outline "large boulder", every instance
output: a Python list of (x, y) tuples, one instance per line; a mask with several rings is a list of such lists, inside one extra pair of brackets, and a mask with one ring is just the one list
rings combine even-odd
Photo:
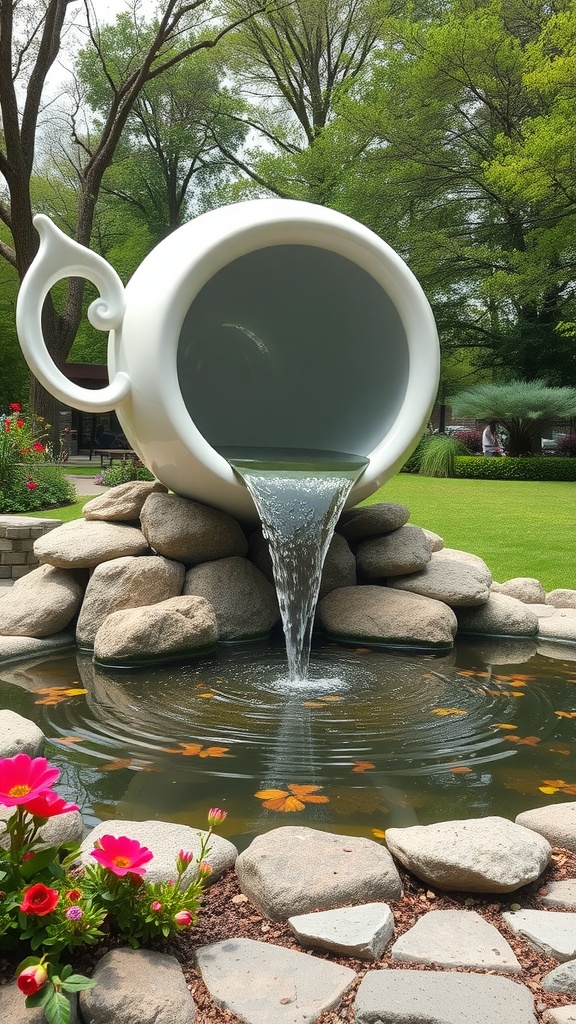
[(160, 554), (190, 566), (203, 562), (236, 555), (244, 556), (248, 549), (248, 543), (239, 523), (225, 512), (173, 494), (153, 493), (146, 500), (141, 512), (141, 524), (143, 533), (152, 548)]
[[(347, 542), (341, 534), (335, 533), (330, 544), (324, 563), (319, 594), (320, 599), (325, 596), (333, 590), (345, 586), (353, 586), (356, 582), (356, 559)], [(249, 543), (249, 558), (255, 564), (271, 583), (274, 583), (272, 564), (268, 543), (260, 528), (251, 535)]]
[(236, 862), (236, 870), (242, 890), (265, 916), (273, 920), (286, 920), (290, 917), (318, 910), (327, 910), (350, 904), (397, 899), (402, 895), (401, 881), (392, 859), (385, 848), (371, 840), (332, 834), (302, 826), (285, 826), (256, 837), (247, 849), (240, 854)]
[(174, 660), (204, 652), (214, 646), (218, 638), (217, 624), (214, 609), (203, 597), (180, 596), (159, 603), (138, 608), (122, 609), (108, 614), (100, 626), (94, 639), (94, 658), (100, 663), (112, 665), (133, 664), (145, 664), (156, 661)]
[(536, 578), (520, 577), (516, 577), (502, 583), (492, 582), (492, 588), (493, 592), (507, 595), (529, 604), (539, 604), (545, 602), (545, 591), (540, 581)]
[(113, 487), (87, 502), (84, 506), (82, 514), (85, 519), (90, 520), (117, 521), (134, 521), (138, 519), (145, 500), (153, 492), (166, 492), (167, 488), (158, 481), (142, 481), (134, 480)]
[(83, 1020), (88, 1024), (192, 1024), (197, 1020), (195, 1005), (176, 957), (154, 951), (141, 949), (119, 948), (107, 952), (98, 963), (93, 976), (96, 984), (93, 988), (82, 991), (80, 995), (80, 1006)]
[(569, 608), (563, 609), (557, 608), (552, 616), (545, 618), (539, 617), (539, 639), (554, 639), (576, 643), (576, 609)]
[(517, 824), (534, 831), (545, 837), (552, 846), (566, 849), (576, 852), (576, 801), (571, 802), (565, 802), (527, 810), (519, 813), (515, 820)]
[[(13, 757), (20, 753), (25, 753), (33, 758), (41, 756), (44, 750), (45, 738), (40, 728), (32, 721), (9, 709), (2, 709), (0, 713), (0, 758), (8, 758)], [(11, 814), (13, 809), (6, 808)]]
[(392, 576), (399, 576), (419, 571), (427, 565), (431, 558), (430, 546), (423, 530), (418, 527), (404, 527), (386, 535), (362, 541), (359, 545), (356, 553), (358, 572), (367, 579), (380, 579)]
[(411, 594), (391, 588), (375, 586), (341, 588), (334, 591), (320, 602), (318, 608), (318, 619), (327, 632), (342, 639), (402, 646), (414, 646), (431, 648), (452, 646), (457, 628), (457, 622), (454, 612), (444, 603), (416, 594)]
[(386, 843), (392, 855), (421, 880), (445, 890), (495, 893), (514, 891), (538, 878), (550, 860), (551, 846), (543, 837), (504, 818), (491, 816), (478, 819), (447, 821), (425, 826), (412, 826), (405, 828), (390, 828), (386, 830)]
[(120, 609), (152, 605), (180, 595), (184, 584), (185, 570), (181, 563), (169, 560), (161, 556), (127, 556), (101, 563), (94, 569), (88, 584), (77, 625), (76, 637), (80, 646), (92, 646), (98, 629), (107, 615)]
[(576, 590), (570, 589), (556, 589), (547, 593), (545, 599), (545, 603), (560, 608), (576, 608)]
[(432, 553), (432, 562), (447, 559), (460, 562), (474, 566), (477, 572), (481, 573), (488, 587), (492, 584), (492, 575), (489, 568), (482, 558), (472, 553), (456, 549), (445, 547)]
[(100, 521), (89, 521), (78, 519), (65, 524), (36, 540), (34, 546), (34, 551), (40, 562), (63, 568), (93, 567), (104, 561), (128, 555), (139, 555), (148, 552), (148, 543), (140, 530), (130, 525)]
[[(42, 638), (58, 633), (66, 628), (79, 610), (84, 592), (83, 586), (76, 574), (48, 565), (43, 565), (22, 577), (0, 599), (0, 635)], [(59, 531), (56, 530), (46, 536), (50, 537)]]
[(213, 607), (216, 615), (219, 639), (229, 641), (250, 639), (267, 635), (279, 619), (280, 615), (274, 587), (253, 563), (238, 555), (193, 566), (186, 574), (183, 594), (204, 597)]
[(419, 594), (443, 602), (451, 607), (477, 607), (487, 602), (490, 592), (482, 572), (473, 565), (446, 558), (432, 561), (417, 573), (394, 578), (394, 589)]
[(497, 593), (491, 593), (488, 601), (480, 607), (474, 608), (461, 608), (457, 609), (458, 627), (462, 633), (499, 635), (506, 636), (535, 636), (540, 626), (538, 617), (527, 605), (513, 597)]
[(350, 542), (357, 542), (370, 537), (380, 536), (398, 530), (406, 524), (410, 516), (410, 511), (406, 506), (396, 503), (387, 502), (363, 506), (358, 506), (343, 512), (340, 517), (337, 528), (338, 532)]

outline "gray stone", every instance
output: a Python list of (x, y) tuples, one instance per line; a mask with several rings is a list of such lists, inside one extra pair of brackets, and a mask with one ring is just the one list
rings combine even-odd
[(417, 594), (410, 594), (392, 588), (373, 586), (346, 587), (334, 591), (318, 604), (318, 619), (328, 633), (341, 638), (394, 645), (417, 646), (431, 649), (452, 646), (457, 627), (456, 615), (446, 604)]
[(82, 513), (83, 517), (88, 520), (117, 521), (134, 521), (139, 518), (144, 502), (151, 493), (158, 492), (167, 493), (167, 488), (158, 481), (140, 481), (134, 480), (110, 488), (85, 504)]
[(388, 851), (377, 843), (364, 838), (336, 835), (302, 826), (285, 826), (256, 837), (247, 849), (240, 854), (236, 862), (236, 870), (242, 890), (265, 916), (273, 920), (285, 920), (293, 916), (319, 910), (328, 910), (348, 904), (397, 899), (402, 893), (400, 878)]
[(559, 912), (532, 910), (522, 910), (502, 913), (503, 919), (513, 932), (520, 935), (535, 949), (561, 962), (573, 960), (576, 956), (576, 913), (570, 912)]
[[(51, 847), (57, 847), (69, 843), (80, 843), (83, 835), (83, 822), (81, 813), (77, 811), (69, 811), (49, 818), (39, 831), (39, 838), (44, 846)], [(0, 823), (7, 821), (15, 809), (0, 806)], [(7, 849), (9, 845), (8, 837), (0, 832), (0, 847)]]
[(540, 603), (536, 603), (531, 605), (531, 609), (536, 613), (539, 619), (545, 618), (549, 618), (557, 612), (554, 606)]
[(508, 580), (501, 584), (493, 583), (492, 586), (495, 591), (515, 598), (527, 604), (537, 604), (545, 601), (545, 592), (541, 583), (538, 579), (525, 577), (518, 577)]
[(288, 924), (302, 945), (308, 947), (327, 949), (345, 956), (368, 960), (378, 960), (382, 954), (394, 932), (394, 918), (387, 903), (370, 903), (289, 917)]
[(394, 944), (391, 951), (393, 960), (428, 964), (443, 967), (467, 967), (480, 970), (491, 970), (519, 973), (522, 969), (512, 949), (496, 928), (487, 922), (477, 912), (462, 910), (438, 910), (429, 912), (421, 917), (414, 926), (401, 936)]
[(219, 639), (229, 641), (250, 639), (267, 635), (280, 618), (275, 589), (260, 570), (251, 562), (239, 556), (232, 556), (196, 565), (186, 573), (183, 594), (203, 597), (213, 606), (216, 616)]
[[(43, 1008), (26, 1008), (24, 995), (17, 987), (16, 982), (0, 985), (0, 1021), (12, 1024), (47, 1024)], [(77, 1010), (77, 997), (73, 994), (71, 998), (71, 1017), (70, 1024), (77, 1024), (78, 1019)]]
[(551, 855), (550, 845), (543, 837), (501, 817), (487, 817), (478, 819), (446, 821), (424, 826), (413, 826), (405, 828), (387, 828), (386, 841), (392, 855), (419, 878), (444, 890), (478, 892), (511, 892), (538, 878), (548, 863)]
[(398, 530), (406, 524), (410, 516), (410, 511), (406, 506), (396, 503), (387, 502), (354, 507), (342, 513), (336, 530), (350, 542), (362, 541), (367, 538), (380, 536)]
[[(335, 533), (330, 544), (324, 564), (319, 595), (320, 599), (335, 589), (345, 586), (353, 586), (356, 582), (356, 560), (346, 540), (340, 534)], [(268, 544), (260, 528), (251, 535), (249, 545), (249, 558), (266, 577), (270, 582), (274, 582), (271, 559)]]
[(123, 609), (110, 613), (99, 627), (94, 640), (94, 656), (97, 661), (104, 664), (143, 664), (157, 660), (174, 659), (196, 654), (211, 648), (218, 640), (216, 617), (212, 606), (201, 597), (180, 596), (152, 605), (139, 608)]
[(544, 836), (552, 846), (564, 848), (576, 852), (576, 801), (554, 804), (527, 810), (518, 814), (515, 820), (517, 824), (530, 829)]
[(447, 559), (432, 561), (419, 572), (394, 578), (394, 588), (422, 595), (443, 602), (451, 607), (474, 607), (484, 604), (489, 599), (490, 593), (482, 574), (472, 564), (468, 565), (459, 561)]
[(362, 541), (356, 552), (358, 572), (368, 579), (380, 579), (403, 575), (421, 570), (431, 559), (431, 552), (425, 533), (418, 527), (402, 527), (386, 535)]
[(93, 977), (96, 983), (94, 988), (80, 992), (80, 1007), (84, 1024), (191, 1024), (197, 1019), (194, 1002), (187, 988), (182, 970), (176, 958), (165, 954), (142, 949), (121, 948), (111, 950), (98, 962)]
[(556, 589), (547, 593), (545, 599), (545, 603), (560, 608), (576, 608), (576, 590), (570, 589)]
[(545, 1011), (542, 1018), (544, 1024), (576, 1024), (576, 1004), (561, 1007), (551, 1008)]
[(217, 1005), (229, 1011), (246, 1024), (312, 1024), (326, 1011), (336, 1006), (356, 978), (355, 972), (348, 968), (319, 959), (308, 954), (248, 939), (231, 938), (197, 949), (196, 958), (204, 983)]
[(489, 637), (484, 637), (478, 643), (470, 646), (476, 656), (487, 665), (496, 666), (511, 664), (518, 665), (525, 663), (537, 653), (536, 640), (529, 638)]
[[(194, 859), (183, 876), (182, 887), (186, 887), (197, 876), (196, 862), (201, 852), (201, 839), (206, 837), (207, 831), (184, 825), (156, 820), (142, 821), (125, 821), (117, 819), (99, 823), (82, 842), (80, 857), (81, 863), (94, 865), (95, 861), (90, 854), (96, 840), (105, 835), (128, 836), (153, 852), (154, 857), (146, 866), (146, 880), (153, 883), (169, 881), (176, 878), (176, 859), (180, 850), (193, 852)], [(232, 843), (220, 836), (212, 833), (209, 852), (203, 858), (212, 867), (210, 882), (216, 881), (223, 873), (234, 865), (237, 855), (237, 849)]]
[(417, 971), (406, 969), (371, 971), (362, 980), (355, 1001), (355, 1024), (536, 1024), (532, 995), (526, 987), (508, 979), (495, 976), (462, 973)]
[(239, 523), (225, 512), (173, 494), (153, 493), (146, 500), (141, 512), (141, 524), (143, 533), (152, 548), (161, 554), (190, 566), (204, 562), (235, 555), (246, 555), (248, 548), (248, 543)]
[(117, 523), (79, 519), (65, 524), (36, 540), (34, 544), (34, 551), (40, 562), (63, 568), (92, 567), (104, 561), (123, 556), (148, 553), (148, 543), (140, 530), (133, 526)]
[(458, 629), (464, 633), (477, 633), (510, 636), (533, 636), (538, 632), (539, 622), (537, 615), (526, 605), (517, 599), (503, 594), (491, 593), (488, 601), (480, 607), (472, 609), (468, 608), (457, 609)]
[(473, 565), (482, 575), (485, 580), (488, 587), (492, 584), (492, 575), (490, 569), (482, 558), (472, 553), (452, 548), (445, 547), (440, 550), (432, 553), (432, 561), (438, 561), (445, 558), (455, 561), (459, 561), (469, 565)]
[(428, 542), (431, 552), (435, 552), (441, 550), (445, 547), (444, 541), (442, 537), (436, 533), (426, 528), (422, 528)]
[(6, 637), (0, 636), (0, 663), (23, 660), (40, 655), (48, 655), (54, 652), (75, 646), (75, 638), (73, 633), (64, 631), (49, 637), (39, 638), (24, 636), (10, 636)]
[(100, 563), (94, 570), (89, 581), (78, 620), (76, 635), (78, 643), (82, 646), (92, 646), (97, 632), (107, 615), (116, 610), (152, 605), (180, 595), (184, 584), (185, 570), (182, 564), (156, 555), (135, 557), (131, 555)]
[(576, 609), (557, 609), (553, 615), (547, 618), (541, 618), (539, 621), (538, 638), (546, 640), (548, 639), (566, 641), (572, 643), (576, 642)]
[(548, 906), (562, 907), (566, 909), (572, 909), (576, 910), (576, 877), (555, 882), (552, 882), (547, 885), (545, 894), (540, 896), (540, 901), (543, 905)]
[[(0, 711), (0, 758), (9, 758), (21, 753), (25, 753), (34, 758), (42, 755), (44, 749), (45, 737), (43, 733), (35, 723), (11, 710), (5, 709)], [(0, 807), (0, 815), (4, 808)]]
[[(74, 574), (47, 565), (39, 567), (20, 579), (11, 589), (0, 597), (0, 635), (42, 638), (61, 632), (68, 626), (80, 607), (84, 589)], [(47, 536), (53, 536), (56, 531)]]
[(542, 639), (538, 637), (537, 653), (545, 657), (555, 660), (576, 662), (576, 646), (567, 642), (559, 641), (556, 642)]
[(553, 992), (560, 992), (576, 998), (576, 959), (562, 964), (545, 975), (542, 979), (542, 987), (544, 991)]

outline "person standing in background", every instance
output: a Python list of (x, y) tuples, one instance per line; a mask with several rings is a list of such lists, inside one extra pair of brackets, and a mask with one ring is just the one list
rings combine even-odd
[(491, 421), (484, 430), (482, 436), (482, 445), (483, 455), (488, 456), (500, 456), (502, 452), (500, 440), (497, 434), (497, 425), (495, 421)]

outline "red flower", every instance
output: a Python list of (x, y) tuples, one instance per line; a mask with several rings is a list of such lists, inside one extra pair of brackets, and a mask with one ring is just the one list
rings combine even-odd
[(19, 403), (12, 403), (9, 405), (9, 409), (14, 412), (20, 412), (22, 407)]
[(162, 903), (159, 901), (153, 901), (151, 905), (151, 910), (154, 912), (159, 912), (162, 908)]
[(36, 482), (31, 479), (29, 479), (26, 484), (27, 489), (32, 490), (38, 489), (37, 488), (37, 486)]
[(71, 811), (79, 811), (78, 805), (67, 802), (50, 789), (37, 794), (33, 799), (29, 800), (26, 804), (26, 809), (29, 814), (44, 818), (47, 818)]
[(24, 419), (20, 418), (18, 418), (16, 422), (17, 426), (17, 427), (21, 429), (24, 425)]
[(52, 912), (55, 908), (58, 902), (59, 896), (58, 891), (47, 887), (42, 883), (37, 883), (24, 892), (24, 899), (20, 906), (20, 910), (24, 913), (29, 913), (38, 916), (44, 916)]
[(35, 995), (45, 984), (48, 978), (47, 972), (45, 968), (42, 964), (37, 964), (26, 967), (18, 976), (17, 981), (17, 988), (27, 996)]
[(4, 422), (4, 428), (6, 432), (10, 430), (11, 422), (11, 418), (6, 418)]
[(123, 836), (117, 837), (110, 835), (104, 835), (98, 842), (97, 846), (90, 854), (104, 867), (120, 877), (124, 876), (129, 872), (136, 875), (143, 875), (146, 869), (142, 866), (153, 858), (153, 853), (136, 841)]
[(40, 443), (34, 443), (32, 447), (35, 451), (39, 452), (43, 452), (44, 450), (44, 446)]
[(66, 892), (66, 898), (74, 903), (83, 898), (83, 895), (80, 890), (76, 889), (72, 889)]
[(193, 914), (188, 910), (183, 910), (174, 914), (174, 920), (179, 926), (186, 927), (192, 924), (193, 920)]
[(0, 759), (0, 804), (9, 807), (19, 805), (27, 805), (29, 801), (41, 794), (45, 794), (46, 790), (55, 783), (61, 773), (57, 768), (49, 766), (48, 761), (42, 757), (32, 759), (26, 753), (21, 753), (9, 758)]

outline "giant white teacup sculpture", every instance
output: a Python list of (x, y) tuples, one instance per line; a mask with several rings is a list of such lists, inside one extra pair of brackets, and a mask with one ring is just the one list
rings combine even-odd
[[(266, 199), (223, 207), (192, 220), (162, 241), (141, 264), (125, 288), (107, 261), (67, 237), (43, 214), (34, 219), (41, 239), (39, 251), (20, 289), (17, 308), (17, 325), (22, 350), (33, 373), (62, 402), (86, 411), (99, 412), (115, 409), (127, 438), (149, 470), (174, 492), (223, 509), (241, 518), (254, 518), (254, 507), (247, 489), (218, 449), (233, 446), (237, 449), (270, 448), (344, 452), (367, 457), (368, 463), (348, 495), (348, 506), (366, 498), (403, 464), (421, 433), (436, 395), (439, 371), (438, 341), (432, 313), (420, 285), (398, 255), (376, 235), (350, 218), (325, 208), (297, 201)], [(85, 277), (96, 285), (101, 295), (89, 308), (88, 317), (95, 328), (109, 331), (108, 362), (110, 385), (96, 392), (72, 384), (52, 361), (42, 336), (41, 313), (46, 294), (57, 281), (68, 276)]]

